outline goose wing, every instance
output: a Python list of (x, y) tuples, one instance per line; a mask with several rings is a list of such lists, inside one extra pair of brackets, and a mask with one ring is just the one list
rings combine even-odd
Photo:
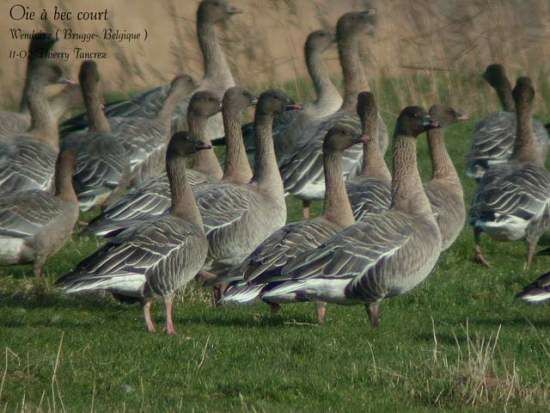
[(10, 196), (3, 197), (0, 201), (0, 235), (22, 238), (31, 237), (57, 217), (64, 213), (59, 202), (54, 197), (47, 193), (39, 190), (33, 190), (17, 193)]
[[(173, 276), (177, 273), (183, 273), (187, 265), (197, 267), (195, 261), (205, 260), (206, 250), (198, 255), (194, 245), (203, 239), (200, 234), (200, 229), (194, 225), (171, 216), (166, 216), (154, 221), (150, 221), (124, 231), (79, 264), (75, 270), (57, 280), (56, 284), (60, 286), (67, 292), (71, 293), (89, 290), (109, 290), (133, 296), (142, 296), (144, 284), (160, 273)], [(169, 290), (174, 286), (166, 285), (165, 289)], [(170, 283), (170, 277), (165, 281)]]
[(470, 222), (475, 225), (477, 220), (504, 224), (511, 219), (522, 221), (526, 224), (533, 219), (540, 217), (548, 203), (550, 199), (550, 173), (543, 168), (532, 164), (527, 164), (517, 167), (508, 165), (494, 170), (483, 178), (474, 197), (470, 214)]
[(374, 213), (381, 213), (386, 211), (390, 208), (391, 200), (391, 188), (389, 184), (373, 178), (365, 178), (357, 177), (356, 180), (346, 182), (346, 188), (354, 216), (357, 221), (364, 221), (367, 214)]
[(379, 272), (383, 266), (395, 256), (411, 239), (414, 232), (405, 215), (390, 211), (384, 214), (369, 214), (364, 222), (357, 223), (343, 230), (327, 240), (317, 248), (299, 255), (283, 268), (281, 280), (302, 280), (310, 278), (347, 278), (351, 279), (361, 277), (370, 272)]
[(48, 190), (52, 185), (57, 155), (57, 151), (47, 144), (39, 141), (30, 136), (22, 135), (18, 135), (9, 140), (4, 142), (0, 142), (0, 193), (8, 194), (20, 191), (35, 189)]

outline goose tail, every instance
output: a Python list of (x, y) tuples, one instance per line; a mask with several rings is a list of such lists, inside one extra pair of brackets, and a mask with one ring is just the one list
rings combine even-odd
[(235, 304), (242, 305), (247, 304), (251, 304), (259, 300), (261, 293), (265, 285), (260, 284), (254, 285), (250, 285), (240, 282), (242, 283), (235, 283), (228, 287), (220, 301), (220, 304), (224, 305)]

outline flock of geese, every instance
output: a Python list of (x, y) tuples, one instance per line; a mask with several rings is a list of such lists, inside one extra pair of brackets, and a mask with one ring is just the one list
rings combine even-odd
[[(0, 264), (33, 263), (34, 275), (41, 277), (46, 260), (68, 241), (81, 212), (99, 206), (102, 212), (84, 230), (106, 238), (106, 243), (55, 282), (65, 293), (108, 292), (124, 303), (141, 303), (148, 332), (156, 329), (150, 310), (155, 297), (162, 297), (166, 311), (166, 333), (175, 334), (172, 312), (174, 294), (194, 278), (213, 288), (215, 304), (245, 304), (261, 301), (277, 312), (284, 303), (314, 301), (319, 323), (324, 323), (326, 303), (365, 304), (372, 326), (378, 326), (380, 301), (413, 290), (432, 272), (442, 251), (449, 249), (462, 231), (467, 215), (460, 179), (445, 146), (444, 128), (468, 118), (465, 114), (439, 103), (427, 110), (413, 105), (402, 110), (395, 123), (391, 172), (383, 158), (389, 143), (387, 128), (378, 111), (376, 98), (369, 90), (359, 51), (360, 42), (375, 30), (375, 10), (346, 13), (338, 19), (335, 34), (322, 30), (310, 33), (305, 44), (305, 59), (317, 99), (299, 106), (280, 90), (267, 90), (257, 97), (235, 83), (217, 33), (217, 26), (240, 11), (223, 0), (202, 0), (197, 10), (197, 35), (204, 62), (204, 76), (199, 82), (186, 75), (176, 76), (169, 85), (161, 86), (124, 101), (104, 106), (98, 67), (92, 60), (81, 63), (78, 83), (67, 81), (58, 65), (43, 58), (56, 42), (45, 32), (32, 38), (19, 112), (0, 112)], [(535, 91), (529, 77), (519, 77), (513, 89), (501, 65), (489, 65), (483, 76), (497, 92), (503, 109), (476, 124), (468, 159), (468, 174), (479, 182), (468, 216), (475, 235), (475, 259), (482, 265), (490, 265), (481, 250), (480, 238), (483, 233), (495, 240), (525, 240), (528, 246), (526, 265), (531, 265), (539, 238), (550, 226), (550, 174), (544, 166), (550, 140), (546, 128), (532, 118)], [(336, 43), (345, 83), (343, 97), (330, 79), (322, 55)], [(432, 165), (432, 178), (423, 184), (417, 168), (417, 140), (426, 132)], [(550, 275), (545, 275), (519, 294), (525, 301), (536, 302), (550, 299)], [(287, 224), (286, 196), (290, 194), (302, 200), (304, 220)], [(312, 200), (324, 200), (323, 214), (311, 220), (309, 208)], [(82, 99), (87, 113), (59, 123)], [(242, 126), (243, 112), (255, 106), (254, 122)], [(223, 168), (211, 146), (226, 145)], [(67, 84), (56, 96), (47, 92), (51, 84)]]

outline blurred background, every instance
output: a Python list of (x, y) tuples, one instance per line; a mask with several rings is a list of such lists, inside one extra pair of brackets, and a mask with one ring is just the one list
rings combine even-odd
[[(550, 54), (550, 0), (241, 0), (229, 0), (245, 13), (233, 17), (220, 32), (237, 81), (253, 89), (274, 85), (293, 90), (297, 98), (306, 98), (310, 89), (302, 80), (307, 77), (302, 50), (305, 38), (310, 31), (320, 28), (333, 28), (339, 16), (346, 11), (363, 9), (370, 4), (378, 9), (379, 24), (375, 38), (365, 37), (363, 44), (363, 54), (372, 89), (383, 86), (398, 105), (432, 102), (437, 99), (446, 99), (467, 109), (486, 111), (495, 109), (497, 102), (479, 76), (488, 63), (499, 62), (505, 64), (510, 76), (529, 74), (537, 83), (539, 94), (538, 111), (546, 113), (550, 94), (550, 59), (546, 59)], [(23, 80), (24, 60), (8, 60), (9, 48), (26, 48), (27, 41), (9, 39), (9, 28), (36, 29), (69, 28), (81, 32), (101, 32), (105, 27), (138, 32), (146, 28), (150, 34), (147, 41), (129, 42), (95, 41), (85, 44), (84, 49), (107, 51), (109, 58), (98, 62), (107, 91), (126, 94), (169, 81), (176, 74), (182, 72), (201, 78), (201, 60), (195, 35), (195, 16), (198, 0), (94, 0), (45, 0), (30, 2), (11, 1), (4, 4), (0, 19), (0, 30), (4, 52), (0, 57), (0, 106), (11, 107), (18, 101)], [(109, 10), (109, 21), (96, 22), (10, 21), (8, 7), (15, 3), (25, 4), (38, 11), (43, 7), (51, 11), (55, 5), (68, 10)], [(337, 81), (340, 77), (336, 49), (325, 56)], [(57, 49), (71, 50), (83, 43), (65, 40), (58, 43)], [(80, 62), (72, 56), (69, 64), (75, 78)]]

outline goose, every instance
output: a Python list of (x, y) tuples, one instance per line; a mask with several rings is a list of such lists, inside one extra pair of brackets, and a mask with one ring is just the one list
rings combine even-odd
[(97, 65), (94, 61), (88, 60), (81, 64), (79, 79), (87, 111), (89, 126), (86, 132), (74, 134), (72, 139), (68, 136), (64, 141), (62, 147), (73, 147), (77, 154), (77, 165), (73, 179), (81, 210), (86, 211), (97, 205), (103, 205), (114, 191), (124, 189), (127, 178), (130, 174), (130, 166), (129, 161), (125, 154), (125, 148), (112, 132), (111, 127), (102, 110), (100, 87), (100, 77)]
[[(82, 96), (79, 84), (67, 84), (62, 90), (49, 99), (49, 106), (53, 117), (58, 124), (60, 119), (71, 110), (82, 103)], [(14, 134), (27, 132), (31, 125), (31, 116), (30, 111), (26, 110), (20, 112), (0, 111), (0, 140), (9, 137)]]
[(369, 213), (379, 213), (389, 210), (391, 203), (391, 174), (387, 166), (378, 141), (378, 113), (377, 104), (374, 95), (369, 92), (361, 92), (358, 97), (358, 115), (361, 120), (363, 133), (374, 138), (368, 140), (363, 146), (363, 166), (360, 174), (346, 181), (346, 187), (355, 220), (359, 222), (363, 221)]
[(513, 91), (517, 117), (516, 125), (517, 129), (513, 151), (508, 163), (494, 166), (488, 170), (480, 182), (474, 196), (470, 213), (470, 224), (473, 228), (475, 243), (475, 260), (482, 265), (490, 266), (482, 253), (480, 242), (481, 233), (485, 233), (495, 240), (516, 240), (525, 239), (528, 246), (526, 268), (530, 266), (535, 253), (538, 240), (542, 234), (550, 226), (550, 173), (546, 170), (535, 140), (532, 115), (535, 92), (529, 77), (519, 77)]
[(341, 304), (365, 303), (372, 327), (379, 325), (379, 304), (383, 299), (403, 294), (413, 289), (427, 277), (437, 262), (441, 247), (441, 236), (428, 199), (424, 191), (417, 167), (416, 152), (416, 140), (420, 134), (439, 125), (422, 108), (413, 106), (403, 109), (397, 121), (394, 138), (392, 193), (392, 204), (389, 211), (379, 214), (370, 214), (364, 222), (355, 223), (330, 238), (313, 250), (300, 254), (283, 268), (280, 276), (274, 278), (262, 293), (261, 298), (265, 302), (278, 304), (296, 301), (319, 301)]
[(532, 283), (527, 286), (520, 292), (515, 296), (528, 303), (534, 304), (538, 304), (546, 302), (550, 299), (550, 272), (547, 272), (539, 277)]
[[(222, 24), (241, 11), (224, 0), (202, 0), (199, 5), (196, 19), (198, 40), (203, 59), (204, 75), (198, 86), (180, 99), (172, 117), (172, 130), (186, 130), (186, 116), (189, 99), (194, 92), (206, 90), (216, 93), (217, 97), (221, 99), (228, 88), (236, 85), (230, 68), (216, 32), (216, 27)], [(155, 117), (158, 113), (168, 95), (169, 86), (160, 86), (147, 91), (130, 100), (115, 103), (106, 107), (106, 113), (108, 117)], [(212, 139), (223, 135), (223, 126), (221, 116), (217, 116), (209, 121), (207, 131), (207, 136)], [(75, 128), (80, 129), (85, 125), (85, 120), (81, 115), (66, 122), (64, 129), (68, 131)]]
[[(86, 231), (100, 236), (109, 235), (142, 219), (163, 215), (170, 206), (170, 187), (168, 178), (166, 173), (144, 181), (136, 186), (115, 202), (107, 206), (101, 215), (91, 221)], [(190, 128), (189, 134), (200, 140), (207, 145), (211, 144), (205, 133), (205, 129), (208, 118), (220, 112), (220, 102), (214, 94), (206, 91), (201, 91), (194, 94), (188, 107), (188, 121)], [(213, 151), (200, 151), (192, 157), (194, 158), (192, 164), (195, 169), (186, 169), (187, 181), (193, 188), (207, 183), (219, 181), (223, 172)], [(206, 155), (202, 152), (211, 152)]]
[[(499, 64), (491, 64), (486, 68), (483, 77), (496, 91), (502, 107), (502, 111), (493, 113), (476, 124), (472, 137), (471, 147), (466, 157), (467, 165), (467, 175), (478, 180), (482, 178), (487, 169), (495, 165), (506, 163), (510, 158), (513, 151), (516, 129), (515, 103), (512, 94), (512, 88), (503, 66)], [(533, 120), (533, 127), (536, 140), (536, 152), (542, 159), (546, 159), (549, 143), (549, 135), (541, 122)]]
[[(235, 279), (223, 295), (221, 303), (226, 304), (234, 303), (241, 304), (251, 303), (258, 299), (267, 280), (283, 268), (285, 264), (292, 260), (299, 254), (313, 249), (341, 230), (351, 225), (355, 222), (345, 187), (341, 165), (343, 151), (352, 145), (366, 141), (366, 135), (358, 137), (353, 129), (337, 125), (329, 130), (324, 140), (323, 153), (325, 180), (327, 187), (324, 200), (324, 212), (320, 217), (288, 224), (272, 234), (253, 251), (236, 269), (230, 270), (228, 280)], [(325, 310), (324, 305), (318, 304), (317, 309), (317, 315), (320, 325), (324, 322)], [(274, 303), (271, 308), (275, 311), (278, 309), (278, 305)]]
[(58, 158), (55, 175), (55, 194), (39, 190), (30, 190), (17, 192), (13, 194), (6, 194), (0, 198), (0, 264), (5, 265), (33, 263), (34, 276), (41, 277), (43, 273), (43, 268), (48, 258), (57, 252), (65, 243), (69, 239), (78, 217), (78, 201), (72, 185), (72, 175), (75, 165), (75, 154), (71, 151), (62, 151)]
[[(274, 120), (273, 133), (275, 148), (278, 164), (284, 164), (286, 157), (296, 149), (297, 141), (300, 137), (299, 132), (308, 121), (319, 119), (334, 113), (340, 108), (343, 100), (338, 90), (332, 81), (327, 68), (323, 60), (323, 56), (335, 43), (335, 35), (327, 30), (315, 30), (308, 35), (304, 46), (304, 54), (307, 70), (312, 82), (316, 97), (315, 101), (304, 104), (301, 111), (292, 110), (284, 112)], [(253, 156), (255, 151), (254, 142), (254, 123), (252, 122), (243, 126), (243, 134), (248, 154)], [(223, 142), (223, 138), (218, 138), (214, 144), (219, 144)]]
[[(304, 218), (308, 219), (311, 200), (322, 199), (325, 186), (323, 181), (322, 158), (322, 140), (329, 128), (338, 123), (344, 123), (356, 129), (356, 133), (360, 135), (361, 127), (355, 112), (357, 96), (361, 91), (368, 90), (368, 84), (359, 53), (359, 43), (361, 36), (365, 31), (372, 32), (375, 23), (374, 8), (363, 12), (353, 12), (345, 14), (338, 20), (336, 33), (339, 55), (343, 74), (345, 90), (343, 104), (337, 112), (320, 120), (308, 123), (300, 132), (305, 135), (299, 139), (301, 144), (280, 168), (286, 192), (296, 196), (303, 201)], [(344, 159), (344, 176), (355, 176), (360, 168), (362, 155), (361, 148), (354, 146), (346, 151)], [(386, 126), (380, 117), (378, 131), (382, 154), (386, 149), (388, 140)]]
[(64, 84), (69, 82), (62, 77), (62, 71), (57, 65), (44, 65), (33, 70), (29, 86), (26, 91), (32, 120), (30, 129), (24, 133), (17, 133), (0, 139), (0, 194), (11, 194), (17, 191), (36, 189), (49, 191), (52, 187), (56, 161), (59, 150), (58, 133), (58, 125), (50, 110), (48, 100), (45, 93), (46, 86), (57, 83)]
[(453, 108), (437, 104), (430, 107), (429, 114), (441, 127), (428, 130), (428, 144), (432, 166), (432, 179), (423, 186), (425, 190), (440, 229), (442, 240), (442, 251), (446, 250), (452, 245), (463, 229), (466, 216), (463, 189), (454, 164), (445, 147), (443, 128), (460, 121), (468, 120), (468, 115), (458, 112)]
[(184, 158), (198, 151), (210, 149), (210, 146), (192, 137), (185, 131), (172, 136), (166, 155), (166, 169), (170, 180), (171, 194), (171, 205), (170, 212), (154, 220), (144, 222), (121, 233), (77, 265), (76, 269), (58, 279), (56, 283), (66, 293), (78, 293), (90, 291), (109, 291), (117, 298), (124, 302), (138, 301), (142, 304), (147, 331), (154, 332), (156, 328), (151, 316), (151, 307), (155, 296), (161, 296), (164, 300), (166, 315), (166, 332), (170, 335), (175, 334), (172, 312), (174, 294), (193, 278), (203, 265), (207, 255), (208, 245), (202, 226), (202, 220), (192, 191), (186, 179)]

